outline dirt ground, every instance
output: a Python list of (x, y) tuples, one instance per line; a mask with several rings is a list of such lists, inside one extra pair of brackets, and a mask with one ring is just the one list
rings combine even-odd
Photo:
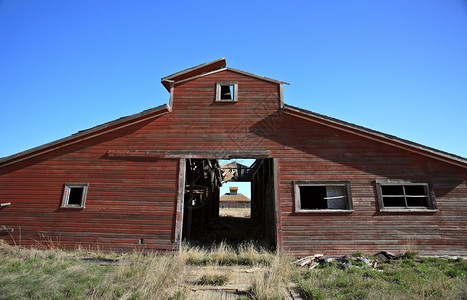
[(219, 216), (224, 217), (231, 217), (246, 218), (250, 218), (251, 214), (251, 209), (249, 208), (221, 208), (219, 211)]

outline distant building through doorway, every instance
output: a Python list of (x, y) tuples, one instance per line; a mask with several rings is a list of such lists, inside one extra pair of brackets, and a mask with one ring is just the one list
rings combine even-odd
[(230, 187), (230, 192), (225, 194), (221, 196), (220, 201), (220, 207), (221, 209), (228, 208), (251, 208), (251, 199), (240, 193), (238, 193), (238, 187)]

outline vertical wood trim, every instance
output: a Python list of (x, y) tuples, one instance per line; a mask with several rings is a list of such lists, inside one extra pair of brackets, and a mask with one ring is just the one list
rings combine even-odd
[(173, 106), (174, 90), (174, 82), (170, 82), (170, 90), (169, 107), (169, 111), (172, 111)]
[(220, 82), (216, 82), (216, 101), (219, 101), (221, 98), (221, 87)]
[(284, 101), (283, 88), (283, 84), (280, 84), (279, 86), (280, 102), (280, 108), (282, 109), (284, 106)]
[(275, 229), (276, 237), (275, 235), (276, 252), (281, 253), (282, 251), (282, 239), (281, 232), (280, 211), (280, 207), (279, 202), (280, 204), (279, 194), (280, 196), (279, 189), (280, 185), (279, 184), (279, 177), (278, 173), (279, 171), (278, 160), (277, 158), (273, 158), (273, 167), (274, 173), (273, 171), (274, 193), (274, 208), (275, 212), (274, 217)]
[(184, 200), (185, 188), (186, 158), (180, 158), (179, 163), (179, 176), (178, 185), (177, 204), (176, 213), (175, 236), (175, 250), (179, 250), (181, 247), (183, 227)]

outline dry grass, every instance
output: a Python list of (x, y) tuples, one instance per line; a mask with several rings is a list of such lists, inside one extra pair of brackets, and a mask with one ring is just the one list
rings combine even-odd
[[(125, 254), (90, 252), (85, 250), (70, 252), (66, 252), (56, 248), (43, 250), (22, 248), (17, 246), (11, 246), (0, 240), (0, 299), (117, 299), (179, 299), (184, 297), (186, 285), (193, 283), (186, 275), (191, 265), (209, 265), (198, 283), (213, 285), (222, 285), (229, 279), (225, 274), (221, 274), (215, 266), (224, 265), (259, 265), (268, 266), (274, 259), (274, 255), (263, 249), (251, 244), (243, 244), (234, 248), (223, 243), (207, 248), (191, 248), (185, 247), (175, 255), (159, 255), (155, 253), (135, 253)], [(109, 261), (117, 261), (118, 263), (104, 264), (94, 263), (83, 260), (84, 257), (98, 262)], [(213, 266), (211, 272), (209, 266)]]
[(178, 255), (185, 258), (188, 264), (203, 265), (207, 264), (226, 265), (254, 265), (258, 264), (267, 265), (271, 264), (275, 256), (267, 250), (252, 243), (247, 243), (241, 244), (235, 247), (229, 245), (223, 242), (213, 245), (209, 247), (193, 247), (183, 246)]
[(291, 273), (290, 264), (288, 260), (275, 256), (272, 262), (270, 267), (266, 273), (262, 274), (260, 273), (255, 275), (254, 281), (250, 293), (252, 298), (255, 299), (265, 300), (268, 299), (285, 299), (288, 293), (287, 286), (291, 279)]
[(222, 217), (229, 217), (246, 218), (250, 218), (251, 216), (251, 209), (249, 208), (221, 208), (219, 211), (219, 216)]
[(105, 289), (97, 291), (96, 298), (101, 299), (108, 299), (116, 297), (123, 299), (139, 298), (148, 299), (167, 299), (173, 297), (180, 289), (184, 281), (184, 273), (185, 261), (178, 256), (166, 255), (159, 256), (155, 255), (135, 255), (134, 260), (124, 263), (116, 267), (114, 271), (109, 273), (102, 282), (102, 286), (114, 288), (114, 283), (118, 282), (118, 287), (119, 293), (115, 296), (115, 290), (109, 289)]
[(214, 285), (218, 286), (219, 285), (223, 285), (227, 282), (229, 278), (226, 274), (222, 273), (216, 268), (212, 266), (208, 266), (208, 267), (204, 269), (204, 273), (201, 277), (196, 283), (196, 284), (201, 285)]
[[(0, 299), (182, 299), (185, 295), (186, 287), (199, 279), (198, 284), (223, 285), (229, 278), (219, 270), (219, 266), (232, 265), (260, 266), (263, 271), (256, 273), (248, 297), (252, 299), (285, 299), (288, 283), (294, 279), (305, 299), (467, 299), (467, 263), (461, 259), (457, 260), (438, 258), (420, 258), (407, 256), (403, 259), (380, 265), (376, 270), (360, 262), (353, 262), (353, 266), (342, 270), (333, 265), (320, 265), (314, 269), (292, 266), (289, 259), (275, 255), (253, 244), (242, 244), (234, 248), (223, 243), (206, 248), (191, 248), (185, 247), (175, 255), (142, 254), (138, 253), (124, 254), (87, 252), (67, 252), (56, 249), (40, 250), (7, 245), (0, 239)], [(100, 264), (83, 261), (84, 257), (89, 258), (118, 260), (118, 264)], [(190, 270), (204, 266), (204, 272), (192, 278), (187, 278)]]
[[(169, 255), (157, 255), (125, 254), (121, 255), (111, 254), (104, 255), (93, 253), (79, 253), (65, 252), (58, 249), (40, 250), (9, 246), (0, 240), (0, 288), (1, 292), (0, 299), (35, 299), (39, 298), (50, 299), (70, 298), (79, 299), (167, 299), (175, 297), (183, 292), (182, 287), (185, 261), (182, 257)], [(117, 256), (119, 264), (101, 265), (80, 260), (83, 256), (98, 258)]]

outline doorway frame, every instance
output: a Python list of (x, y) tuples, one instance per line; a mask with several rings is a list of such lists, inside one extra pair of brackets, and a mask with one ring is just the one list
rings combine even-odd
[[(175, 228), (174, 237), (174, 246), (176, 251), (180, 250), (181, 248), (183, 237), (184, 200), (186, 173), (186, 159), (193, 158), (201, 158), (196, 155), (196, 157), (192, 157), (188, 156), (179, 158), (178, 187), (176, 203)], [(275, 231), (274, 242), (276, 250), (279, 254), (281, 252), (282, 238), (280, 219), (279, 201), (280, 193), (279, 189), (280, 185), (278, 173), (279, 173), (279, 162), (277, 158), (269, 157), (258, 157), (257, 153), (252, 155), (242, 155), (242, 157), (233, 157), (228, 159), (243, 158), (267, 158), (272, 159), (273, 165), (273, 180), (274, 198), (272, 202), (274, 203), (274, 221)], [(225, 159), (227, 158), (222, 157), (211, 158), (214, 159)]]

